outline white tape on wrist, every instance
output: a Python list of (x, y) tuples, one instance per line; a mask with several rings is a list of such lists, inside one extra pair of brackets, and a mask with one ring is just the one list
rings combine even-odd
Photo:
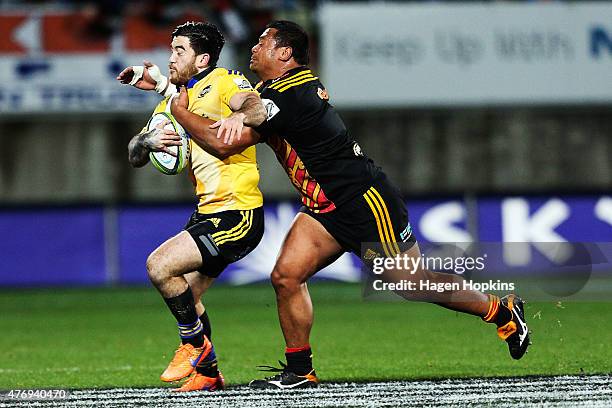
[[(157, 65), (153, 65), (147, 69), (151, 77), (155, 82), (155, 90), (160, 94), (166, 97), (173, 94), (177, 92), (177, 89), (175, 85), (169, 82), (167, 77), (163, 75)], [(136, 83), (142, 79), (144, 74), (145, 66), (132, 66), (133, 73), (133, 77), (129, 83), (132, 86), (136, 86)]]
[(144, 66), (133, 66), (132, 68), (133, 72), (133, 76), (130, 82), (129, 81), (129, 85), (134, 86), (142, 78), (144, 71)]
[(154, 65), (148, 68), (147, 68), (149, 73), (151, 77), (156, 83), (155, 89), (157, 93), (163, 94), (168, 84), (168, 80), (166, 76), (163, 75), (157, 65)]

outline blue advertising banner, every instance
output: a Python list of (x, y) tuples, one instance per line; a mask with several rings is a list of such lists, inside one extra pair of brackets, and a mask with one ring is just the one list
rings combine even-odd
[(192, 206), (155, 206), (153, 207), (126, 207), (118, 209), (118, 249), (119, 279), (122, 284), (142, 283), (148, 281), (145, 265), (148, 255), (158, 246), (172, 236), (177, 234), (187, 222), (189, 217), (193, 210)]
[[(107, 283), (139, 284), (148, 282), (145, 264), (148, 254), (168, 238), (181, 231), (194, 208), (188, 205), (166, 205), (162, 206), (125, 206), (109, 209), (100, 207), (86, 208), (8, 209), (0, 211), (0, 286), (61, 285), (91, 285)], [(612, 196), (518, 197), (482, 198), (467, 206), (463, 199), (433, 200), (416, 200), (408, 203), (411, 222), (417, 238), (424, 248), (426, 243), (448, 243), (466, 247), (475, 243), (485, 243), (490, 251), (496, 252), (494, 260), (489, 258), (489, 264), (498, 269), (520, 268), (530, 270), (558, 258), (564, 243), (612, 243)], [(229, 266), (219, 279), (233, 285), (268, 280), (279, 249), (297, 211), (298, 206), (287, 202), (265, 204), (265, 234), (259, 246), (242, 260)], [(320, 278), (357, 282), (361, 276), (359, 258), (346, 254), (316, 276)], [(608, 252), (599, 258), (599, 271), (611, 266)], [(106, 215), (109, 211), (117, 215), (110, 218)], [(518, 243), (510, 245), (494, 245), (502, 243)]]
[(68, 285), (94, 285), (106, 283), (106, 275), (103, 208), (99, 207), (92, 208), (76, 208), (5, 210), (0, 211), (0, 230), (2, 234), (0, 241), (0, 285), (9, 286)]

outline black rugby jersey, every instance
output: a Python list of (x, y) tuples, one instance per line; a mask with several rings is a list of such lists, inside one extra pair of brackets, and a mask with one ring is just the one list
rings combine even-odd
[(350, 138), (344, 123), (330, 103), (328, 95), (324, 87), (318, 79), (307, 67), (298, 67), (287, 72), (283, 77), (258, 84), (257, 89), (267, 110), (267, 120), (255, 129), (261, 136), (261, 142), (265, 142), (275, 151), (277, 158), (286, 171), (292, 183), (302, 195), (302, 203), (311, 210), (318, 213), (329, 212), (358, 195), (362, 194), (372, 185), (375, 180), (384, 176), (381, 169), (375, 165), (371, 159), (364, 155), (358, 143)]

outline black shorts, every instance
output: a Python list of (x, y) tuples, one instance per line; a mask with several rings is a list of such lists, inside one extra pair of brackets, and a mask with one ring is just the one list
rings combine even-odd
[(387, 179), (383, 178), (377, 181), (363, 195), (357, 196), (350, 201), (327, 213), (315, 213), (304, 207), (300, 211), (309, 215), (321, 223), (326, 229), (340, 244), (347, 251), (355, 253), (368, 265), (374, 258), (383, 257), (392, 257), (412, 247), (416, 241), (409, 221), (406, 207), (400, 193)]
[(254, 249), (262, 239), (264, 228), (264, 215), (262, 207), (250, 210), (232, 210), (209, 214), (193, 213), (184, 229), (189, 232), (196, 243), (202, 255), (203, 265), (200, 272), (207, 276), (215, 278), (231, 263), (238, 261)]

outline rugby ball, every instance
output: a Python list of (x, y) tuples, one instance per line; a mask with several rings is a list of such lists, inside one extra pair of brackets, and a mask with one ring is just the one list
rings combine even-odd
[(175, 175), (181, 172), (188, 164), (190, 153), (189, 135), (170, 113), (165, 112), (161, 112), (152, 116), (147, 125), (147, 130), (149, 131), (155, 128), (161, 123), (165, 121), (171, 121), (163, 128), (175, 131), (181, 138), (182, 146), (170, 146), (169, 150), (177, 154), (175, 157), (165, 152), (150, 152), (149, 156), (154, 167), (164, 174), (169, 175)]

